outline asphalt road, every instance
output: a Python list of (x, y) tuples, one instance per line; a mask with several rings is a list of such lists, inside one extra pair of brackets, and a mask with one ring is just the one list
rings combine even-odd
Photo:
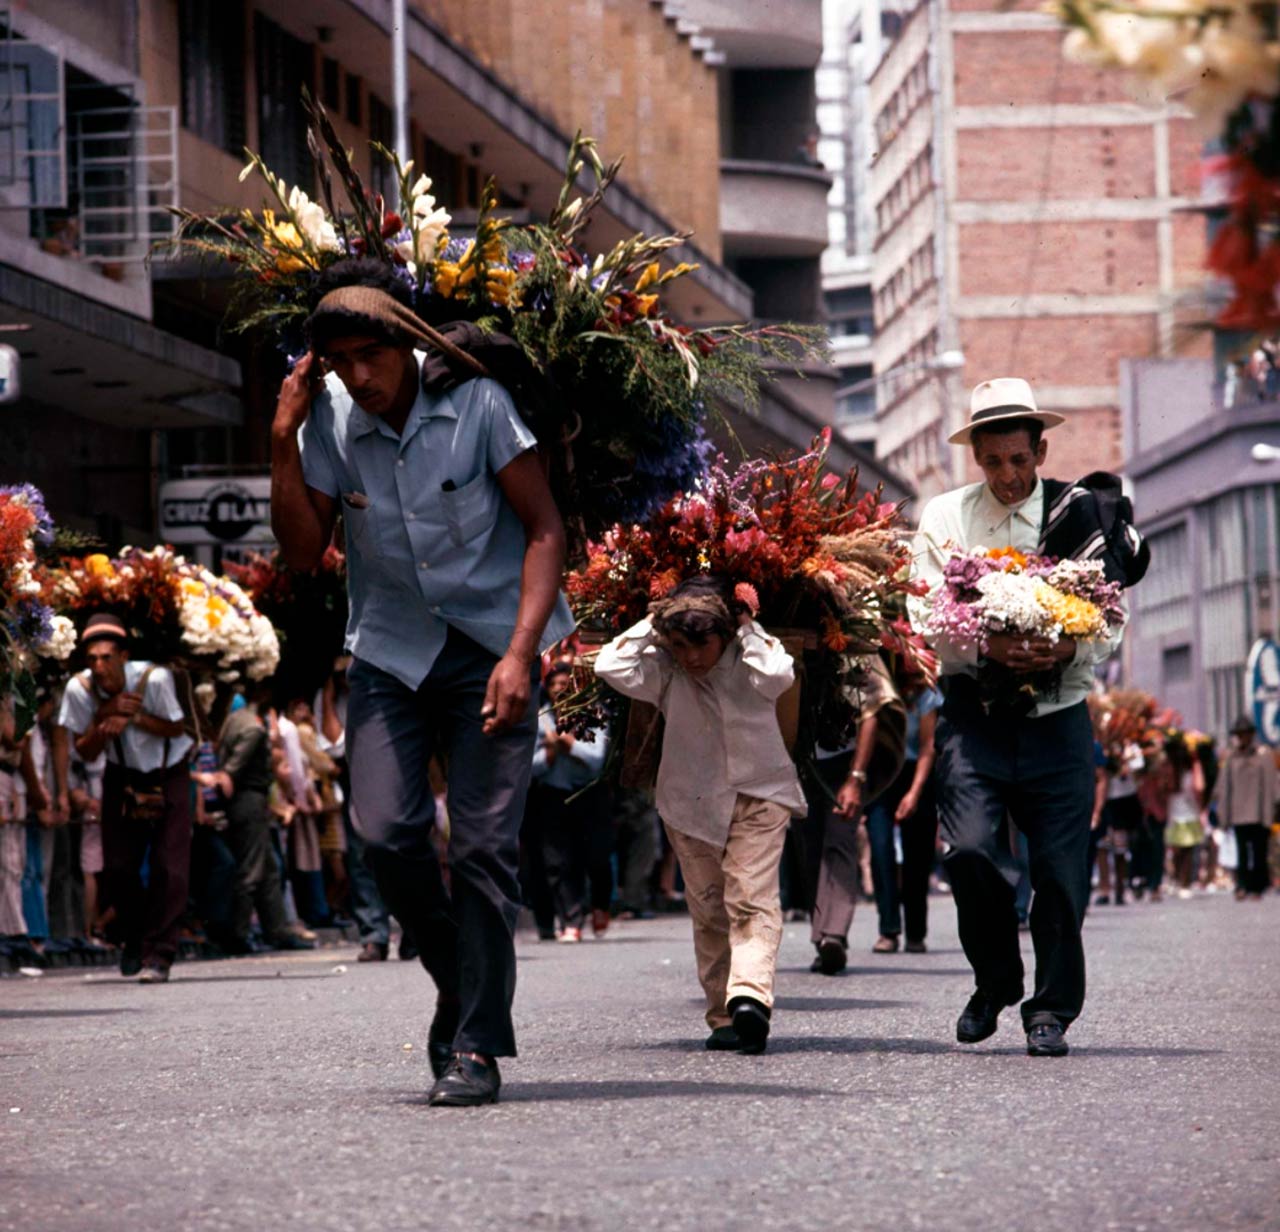
[(427, 1108), (429, 983), (415, 964), (355, 965), (354, 949), (178, 966), (168, 987), (144, 987), (98, 971), (0, 981), (0, 1228), (43, 1229), (562, 1229), (854, 1228), (858, 1229), (1277, 1229), (1280, 1219), (1280, 898), (1240, 905), (1221, 896), (1094, 911), (1087, 925), (1091, 994), (1067, 1059), (1028, 1059), (1015, 1014), (1006, 1012), (998, 1036), (974, 1049), (955, 1045), (952, 1026), (970, 988), (948, 900), (935, 900), (931, 954), (872, 956), (873, 913), (863, 908), (855, 925), (853, 970), (838, 979), (809, 974), (805, 926), (787, 926), (773, 1044), (763, 1058), (707, 1054), (686, 919), (620, 925), (611, 939), (569, 948), (522, 938), (517, 1016), (523, 1056), (504, 1064), (504, 1102), (478, 1111)]

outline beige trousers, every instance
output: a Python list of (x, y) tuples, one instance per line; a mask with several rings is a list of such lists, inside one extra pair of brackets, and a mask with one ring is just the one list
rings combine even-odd
[(772, 1008), (776, 961), (782, 935), (779, 870), (790, 814), (787, 807), (739, 794), (724, 848), (667, 827), (668, 836), (679, 860), (686, 887), (686, 898), (692, 921), (698, 975), (707, 1001), (706, 1020), (712, 1029), (731, 1023), (727, 1003), (738, 996), (748, 996)]

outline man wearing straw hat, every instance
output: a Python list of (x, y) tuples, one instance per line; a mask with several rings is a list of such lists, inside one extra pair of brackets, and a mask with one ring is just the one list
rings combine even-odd
[[(1031, 1056), (1062, 1056), (1069, 1050), (1063, 1034), (1081, 1011), (1085, 992), (1085, 964), (1080, 929), (1090, 890), (1087, 857), (1094, 784), (1092, 729), (1085, 700), (1093, 685), (1093, 668), (1118, 648), (1118, 633), (1097, 643), (992, 636), (985, 656), (1021, 677), (1061, 667), (1061, 687), (1021, 719), (986, 712), (977, 686), (979, 654), (938, 640), (945, 700), (935, 732), (937, 804), (946, 866), (955, 899), (962, 945), (975, 975), (976, 988), (957, 1023), (958, 1041), (975, 1044), (995, 1033), (1000, 1010), (1020, 1003)], [(1010, 546), (1024, 553), (1074, 554), (1046, 536), (1051, 504), (1038, 472), (1048, 457), (1044, 432), (1064, 423), (1063, 415), (1038, 409), (1030, 384), (1014, 377), (981, 382), (972, 393), (970, 423), (949, 438), (952, 444), (970, 448), (984, 479), (931, 499), (920, 518), (918, 572), (932, 589), (939, 585), (951, 551)], [(1028, 839), (1034, 899), (1030, 921), (1036, 961), (1034, 993), (1026, 1002), (1014, 896), (1020, 870), (1007, 842), (1009, 818)], [(1075, 486), (1053, 484), (1055, 491), (1076, 491)]]
[[(511, 1009), (515, 983), (514, 928), (519, 909), (518, 833), (530, 776), (536, 729), (528, 704), (543, 650), (573, 632), (573, 619), (559, 590), (565, 551), (564, 529), (529, 432), (503, 386), (490, 379), (466, 379), (445, 390), (427, 376), (443, 352), (476, 378), (475, 363), (408, 310), (403, 284), (378, 261), (343, 261), (326, 270), (308, 330), (311, 349), (282, 385), (273, 427), (272, 524), (290, 565), (310, 569), (320, 561), (341, 511), (345, 529), (350, 604), (347, 739), (353, 814), (385, 904), (411, 935), (439, 994), (427, 1050), (437, 1080), (429, 1098), (433, 1106), (466, 1106), (497, 1101), (498, 1057), (516, 1055)], [(444, 886), (432, 840), (435, 806), (427, 765), (434, 751), (447, 761), (450, 887)]]

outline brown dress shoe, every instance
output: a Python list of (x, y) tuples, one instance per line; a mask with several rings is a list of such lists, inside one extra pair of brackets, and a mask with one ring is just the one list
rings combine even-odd
[(384, 943), (378, 943), (370, 941), (363, 945), (357, 957), (358, 962), (380, 962), (388, 960), (389, 946)]

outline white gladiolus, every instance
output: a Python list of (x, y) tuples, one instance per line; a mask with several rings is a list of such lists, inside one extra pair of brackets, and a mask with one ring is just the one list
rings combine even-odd
[(298, 229), (316, 251), (337, 251), (339, 247), (336, 230), (320, 204), (313, 201), (296, 185), (290, 192), (287, 205), (294, 216)]

